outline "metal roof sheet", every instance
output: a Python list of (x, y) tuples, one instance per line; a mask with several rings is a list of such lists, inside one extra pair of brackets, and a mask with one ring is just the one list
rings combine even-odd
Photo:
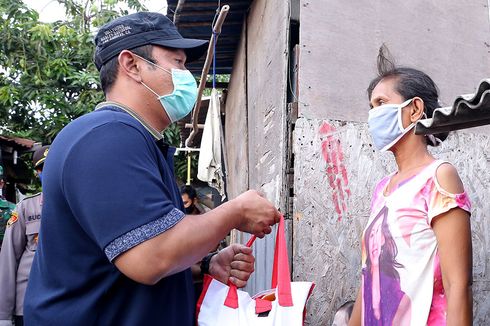
[[(218, 5), (220, 1), (186, 0), (168, 0), (168, 17), (173, 20), (176, 14), (175, 24), (183, 37), (210, 40), (212, 33), (212, 25)], [(230, 9), (222, 27), (222, 31), (218, 39), (216, 51), (216, 66), (218, 74), (231, 74), (235, 53), (239, 43), (243, 22), (252, 0), (230, 0), (223, 4), (229, 4)], [(205, 56), (196, 61), (185, 65), (193, 74), (200, 74), (205, 60)], [(180, 1), (180, 10), (176, 9)]]
[(481, 81), (477, 89), (476, 93), (472, 94), (458, 96), (451, 107), (439, 108), (435, 110), (432, 118), (420, 120), (415, 127), (415, 134), (432, 134), (481, 126), (490, 124), (490, 78)]
[(25, 150), (26, 149), (30, 149), (34, 146), (36, 142), (32, 140), (18, 137), (6, 136), (0, 135), (0, 145), (4, 145), (13, 147), (15, 149), (21, 149)]

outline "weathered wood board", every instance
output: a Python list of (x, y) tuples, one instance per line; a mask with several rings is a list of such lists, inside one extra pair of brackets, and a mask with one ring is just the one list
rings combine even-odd
[(226, 183), (227, 194), (229, 198), (234, 198), (248, 189), (248, 173), (249, 169), (248, 162), (248, 122), (246, 65), (247, 60), (246, 55), (246, 23), (243, 24), (240, 42), (235, 57), (233, 71), (231, 75), (225, 109), (225, 124), (224, 128), (226, 152), (227, 152), (227, 168), (228, 167)]
[[(288, 3), (281, 0), (256, 0), (252, 4), (246, 20), (246, 31), (242, 38), (241, 52), (236, 58), (233, 75), (238, 71), (237, 83), (230, 84), (230, 93), (228, 99), (240, 97), (240, 101), (232, 100), (227, 105), (227, 113), (237, 109), (236, 105), (245, 105), (246, 117), (242, 113), (227, 117), (227, 144), (229, 168), (230, 198), (233, 198), (245, 189), (244, 185), (260, 191), (279, 208), (285, 211), (285, 163), (286, 103), (288, 40), (289, 34)], [(253, 293), (270, 287), (275, 236), (271, 235), (254, 243), (254, 254), (256, 258), (255, 272), (248, 283), (246, 290)], [(237, 241), (244, 243), (250, 235), (237, 234)], [(246, 70), (246, 80), (243, 80), (243, 69)], [(248, 145), (247, 153), (244, 153), (244, 144)], [(235, 143), (239, 143), (238, 147), (233, 149)], [(246, 93), (246, 99), (241, 95)], [(244, 52), (247, 56), (242, 59)]]

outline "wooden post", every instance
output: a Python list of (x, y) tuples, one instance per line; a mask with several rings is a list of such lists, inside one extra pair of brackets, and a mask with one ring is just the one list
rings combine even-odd
[(230, 8), (228, 5), (224, 5), (221, 9), (218, 17), (213, 27), (213, 31), (208, 48), (206, 59), (204, 64), (200, 82), (198, 90), (198, 95), (197, 99), (192, 115), (191, 121), (193, 128), (189, 136), (184, 143), (187, 148), (191, 143), (197, 133), (198, 128), (197, 124), (201, 101), (203, 91), (206, 85), (206, 82), (210, 66), (212, 62), (213, 56), (215, 55), (214, 50), (215, 46), (214, 46), (217, 41), (218, 36), (221, 32), (221, 28)]

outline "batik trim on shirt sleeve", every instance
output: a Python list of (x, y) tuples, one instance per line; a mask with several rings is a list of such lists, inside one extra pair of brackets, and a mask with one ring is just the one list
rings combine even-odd
[(109, 260), (111, 261), (119, 255), (141, 243), (150, 239), (166, 231), (172, 227), (186, 215), (183, 212), (175, 208), (166, 215), (130, 231), (117, 238), (107, 245), (104, 251)]
[(439, 215), (447, 212), (453, 208), (458, 207), (470, 213), (471, 213), (471, 203), (468, 196), (466, 192), (458, 194), (453, 194), (446, 191), (436, 182), (435, 178), (430, 191), (430, 197), (428, 211), (428, 219), (431, 224), (433, 218)]

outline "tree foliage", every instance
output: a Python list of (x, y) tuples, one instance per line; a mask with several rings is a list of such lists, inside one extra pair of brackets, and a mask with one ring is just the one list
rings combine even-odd
[(2, 132), (12, 133), (19, 136), (31, 138), (44, 143), (50, 143), (61, 129), (72, 120), (92, 110), (96, 104), (104, 98), (100, 89), (98, 73), (92, 59), (94, 50), (93, 37), (97, 27), (121, 15), (129, 14), (126, 9), (118, 9), (121, 2), (130, 10), (147, 10), (138, 0), (117, 1), (113, 0), (86, 0), (82, 2), (71, 0), (59, 0), (66, 10), (66, 19), (50, 23), (40, 22), (38, 12), (25, 6), (21, 0), (0, 0), (0, 25), (2, 29), (0, 36), (0, 125)]
[[(35, 140), (47, 144), (52, 142), (60, 130), (74, 119), (92, 110), (104, 97), (99, 84), (99, 74), (93, 62), (94, 45), (93, 41), (97, 28), (116, 17), (129, 14), (128, 10), (135, 11), (146, 11), (144, 5), (137, 0), (56, 0), (65, 7), (66, 19), (48, 23), (40, 21), (38, 12), (29, 8), (20, 0), (0, 0), (0, 24), (2, 32), (0, 36), (0, 134), (7, 134)], [(192, 178), (196, 180), (198, 154), (194, 153), (182, 153), (176, 157), (175, 168), (178, 179), (185, 181), (187, 174), (187, 155), (192, 155)], [(175, 146), (180, 146), (180, 128), (175, 124), (166, 129), (164, 134), (166, 141)], [(216, 80), (229, 82), (229, 75), (218, 75)], [(205, 89), (204, 96), (209, 95), (211, 90)]]

